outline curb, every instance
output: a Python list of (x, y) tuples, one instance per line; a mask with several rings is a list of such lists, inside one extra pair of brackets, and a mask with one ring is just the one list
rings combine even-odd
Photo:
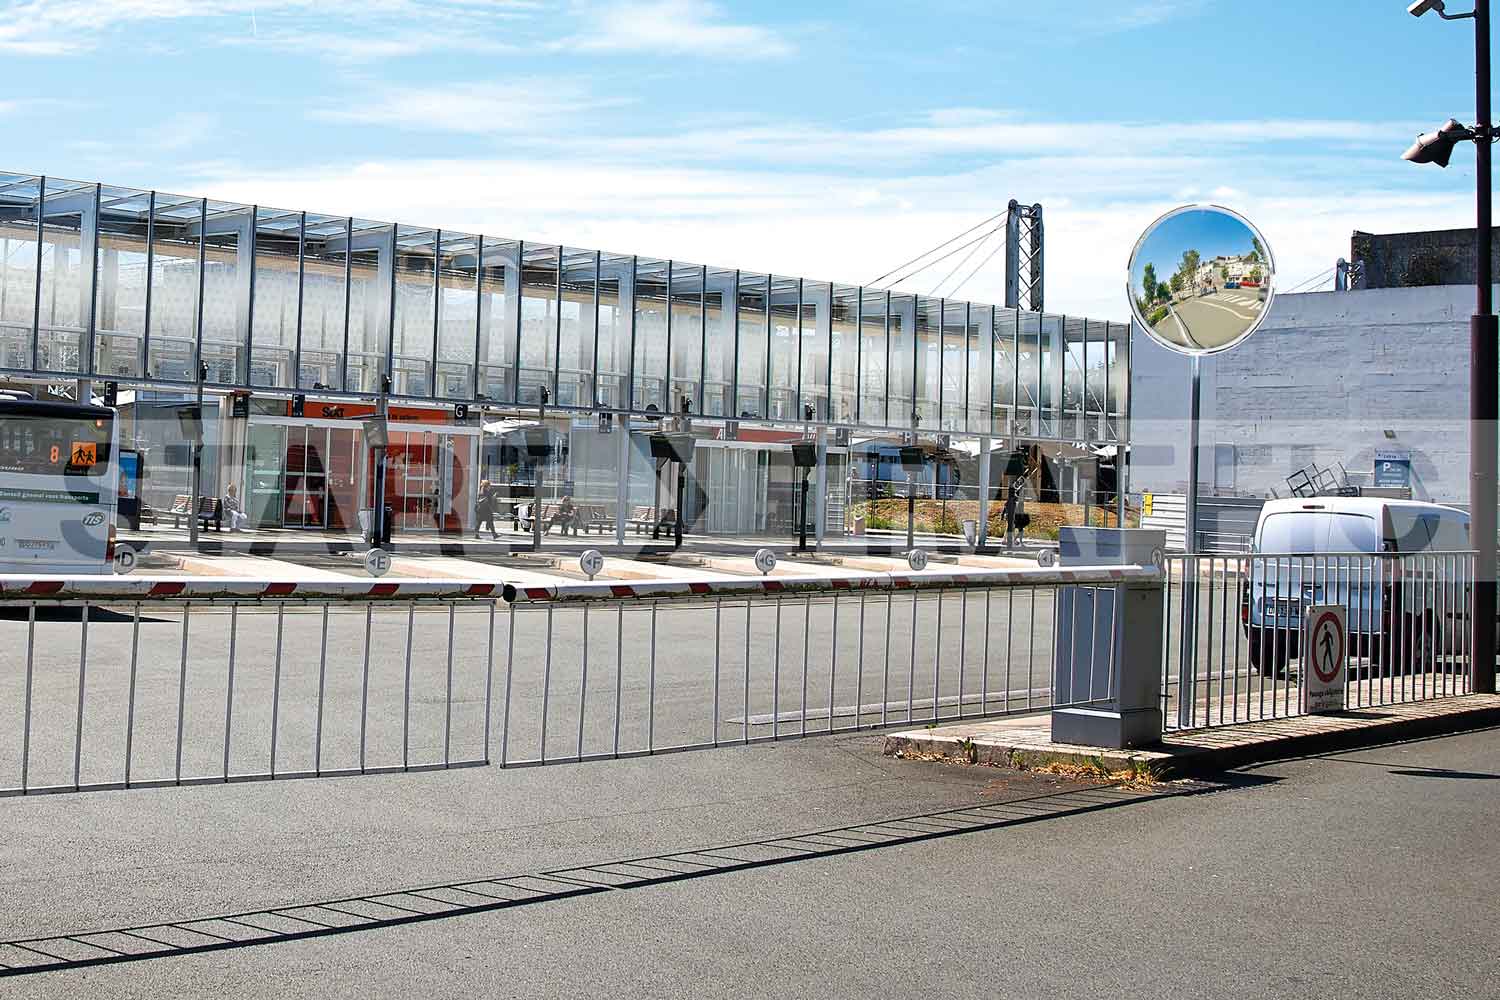
[[(1375, 721), (1365, 725), (1228, 743), (1223, 746), (1174, 746), (1161, 744), (1135, 750), (1064, 747), (1046, 750), (1033, 744), (1015, 746), (997, 740), (899, 734), (886, 737), (883, 750), (885, 757), (915, 753), (955, 762), (1027, 770), (1041, 769), (1053, 764), (1090, 767), (1102, 764), (1114, 771), (1128, 771), (1145, 765), (1159, 778), (1201, 777), (1251, 765), (1336, 752), (1388, 743), (1456, 734), (1500, 725), (1500, 706), (1489, 704), (1428, 715)], [(1380, 709), (1359, 709), (1325, 716), (1329, 719), (1370, 719), (1380, 716)], [(1294, 723), (1311, 717), (1295, 716), (1284, 721)], [(1232, 725), (1215, 732), (1234, 733)]]

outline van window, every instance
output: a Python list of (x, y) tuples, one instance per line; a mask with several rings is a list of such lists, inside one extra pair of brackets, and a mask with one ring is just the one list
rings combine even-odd
[(1257, 551), (1264, 553), (1301, 553), (1348, 552), (1371, 553), (1379, 551), (1378, 534), (1374, 518), (1368, 516), (1321, 511), (1289, 511), (1268, 516), (1260, 528)]
[(1417, 509), (1397, 506), (1388, 507), (1394, 551), (1402, 553), (1412, 553), (1431, 549), (1433, 542), (1432, 532), (1436, 519), (1434, 514)]

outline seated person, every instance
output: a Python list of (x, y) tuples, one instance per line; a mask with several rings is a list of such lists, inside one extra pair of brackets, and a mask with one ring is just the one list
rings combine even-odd
[(225, 496), (221, 498), (221, 506), (223, 513), (229, 518), (229, 531), (238, 532), (249, 520), (248, 516), (243, 510), (241, 502), (237, 494), (237, 487), (231, 483), (227, 488)]
[(571, 496), (564, 496), (558, 507), (547, 522), (543, 532), (549, 532), (555, 526), (560, 526), (565, 536), (571, 528), (572, 534), (577, 535), (582, 525), (582, 516), (574, 504)]

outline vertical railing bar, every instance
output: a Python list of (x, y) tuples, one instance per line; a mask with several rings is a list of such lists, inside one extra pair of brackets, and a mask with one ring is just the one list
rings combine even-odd
[(746, 622), (744, 656), (744, 682), (743, 703), (744, 709), (743, 732), (743, 742), (749, 744), (750, 709), (751, 641), (752, 611), (753, 602), (746, 598)]
[(652, 600), (650, 611), (650, 650), (648, 684), (648, 752), (654, 752), (654, 722), (655, 684), (657, 649), (657, 626), (658, 600)]
[(487, 629), (488, 633), (485, 690), (485, 703), (483, 723), (483, 759), (486, 764), (490, 763), (492, 699), (496, 610), (498, 601), (489, 601)]
[(773, 662), (772, 677), (773, 681), (772, 704), (772, 734), (773, 740), (779, 738), (780, 692), (779, 680), (781, 653), (782, 597), (779, 593), (775, 601)]
[(918, 593), (913, 589), (912, 616), (910, 635), (910, 651), (908, 681), (908, 700), (906, 721), (909, 723), (913, 720), (914, 700), (915, 665), (918, 617)]
[(828, 717), (828, 728), (831, 733), (835, 729), (834, 708), (839, 637), (838, 632), (839, 604), (839, 596), (836, 591), (833, 596), (832, 619), (830, 634), (830, 667)]
[[(1029, 612), (1030, 616), (1030, 624), (1028, 632), (1028, 651), (1026, 677), (1025, 677), (1027, 710), (1031, 710), (1033, 706), (1035, 643), (1037, 588), (1032, 586)], [(1052, 686), (1049, 681), (1049, 690), (1051, 694), (1051, 700), (1055, 701), (1056, 690), (1051, 690)], [(1009, 701), (1009, 674), (1007, 680), (1007, 701)]]
[(81, 757), (86, 686), (86, 672), (88, 641), (88, 629), (90, 617), (90, 606), (85, 602), (81, 607), (81, 628), (77, 709), (75, 728), (75, 740), (73, 766), (73, 786), (75, 790), (80, 787), (81, 767)]
[(446, 660), (444, 740), (443, 761), (444, 767), (451, 767), (451, 739), (452, 725), (454, 636), (456, 628), (456, 605), (452, 602), (448, 602), (448, 630)]
[(409, 753), (412, 656), (415, 603), (408, 603), (408, 616), (405, 648), (403, 708), (402, 765), (404, 770), (410, 766)]
[[(367, 762), (368, 699), (369, 689), (370, 659), (372, 640), (373, 612), (373, 604), (367, 604), (362, 660), (361, 697), (359, 751), (359, 768), (362, 773), (366, 770)], [(276, 657), (277, 681), (279, 687), (279, 678), (281, 647), (281, 609), (279, 605), (278, 610), (278, 628)], [(486, 748), (486, 761), (489, 754)], [(486, 721), (486, 737), (488, 728)]]
[(1165, 728), (1178, 728), (1178, 718), (1172, 705), (1171, 687), (1174, 674), (1172, 658), (1173, 654), (1172, 635), (1172, 570), (1176, 558), (1168, 557), (1163, 559), (1164, 613), (1163, 629), (1164, 639), (1161, 675), (1161, 710)]
[(1225, 718), (1226, 690), (1230, 681), (1227, 676), (1228, 652), (1228, 624), (1231, 593), (1229, 588), (1230, 568), (1230, 556), (1225, 556), (1221, 561), (1221, 572), (1215, 579), (1211, 571), (1211, 588), (1217, 578), (1221, 591), (1219, 624), (1220, 628), (1219, 684), (1219, 724), (1223, 726)]
[[(546, 634), (542, 694), (539, 739), (539, 762), (546, 764), (546, 743), (550, 690), (550, 674), (552, 662), (554, 628), (553, 623), (554, 606), (548, 603), (546, 614)], [(519, 378), (519, 366), (516, 377)]]
[[(810, 651), (811, 613), (811, 597), (806, 597), (804, 601), (804, 635), (801, 676), (800, 730), (798, 734), (805, 737), (807, 730), (807, 694)], [(768, 399), (769, 397), (769, 382), (768, 384)]]
[(138, 600), (133, 606), (131, 649), (127, 703), (127, 713), (125, 741), (124, 782), (126, 788), (130, 788), (132, 773), (133, 732), (137, 682), (139, 628), (140, 624), (141, 605)]
[(502, 710), (501, 762), (502, 769), (508, 764), (508, 751), (509, 725), (511, 714), (511, 704), (516, 624), (516, 606), (512, 603), (508, 610), (507, 653)]
[(230, 629), (226, 697), (225, 723), (224, 730), (222, 778), (226, 783), (229, 777), (235, 676), (237, 632), (237, 620), (238, 604), (232, 604), (230, 608)]
[(959, 645), (959, 664), (957, 697), (958, 716), (961, 720), (964, 716), (964, 674), (966, 669), (967, 625), (967, 606), (969, 594), (966, 588), (960, 587), (960, 630), (958, 635)]
[(1095, 684), (1097, 673), (1097, 664), (1096, 659), (1099, 641), (1098, 620), (1099, 604), (1105, 592), (1105, 588), (1095, 587), (1087, 588), (1091, 595), (1090, 608), (1091, 606), (1088, 700), (1090, 704), (1094, 703), (1097, 699)]
[(34, 669), (34, 638), (37, 606), (35, 602), (31, 602), (28, 607), (28, 619), (22, 741), (21, 768), (21, 787), (24, 794), (29, 788), (29, 761)]
[[(1254, 578), (1249, 566), (1254, 557), (1242, 557), (1236, 558), (1235, 571), (1235, 594), (1243, 593), (1245, 601), (1244, 612), (1247, 642), (1249, 633), (1249, 623), (1253, 617), (1253, 585), (1249, 581)], [(1232, 682), (1232, 700), (1231, 721), (1235, 723), (1239, 721), (1240, 707), (1239, 703), (1241, 662), (1241, 643), (1236, 636)]]
[(866, 590), (861, 590), (858, 621), (856, 659), (856, 693), (854, 713), (854, 729), (858, 729), (862, 726), (863, 710), (863, 656), (864, 648), (867, 594)]
[(932, 718), (936, 720), (939, 716), (940, 688), (940, 672), (941, 656), (943, 600), (946, 592), (940, 587), (936, 594), (936, 617), (934, 641), (933, 676), (933, 693)]
[(616, 654), (616, 681), (613, 718), (613, 755), (618, 757), (620, 750), (620, 738), (623, 690), (623, 625), (624, 603), (620, 601), (617, 605)]
[(327, 649), (328, 623), (331, 606), (325, 604), (322, 608), (318, 690), (316, 713), (315, 748), (315, 774), (321, 774), (322, 735), (326, 684)]
[(984, 615), (985, 621), (983, 633), (983, 653), (981, 669), (981, 715), (988, 715), (988, 670), (990, 658), (991, 624), (991, 608), (992, 588), (987, 587), (984, 591)]
[[(1015, 588), (1007, 588), (1007, 622), (1004, 699), (1002, 713), (1009, 714), (1011, 710), (1012, 692), (1011, 688), (1012, 680), (1013, 652), (1014, 648), (1013, 637), (1015, 617), (1014, 610)], [(1028, 691), (1030, 687), (1029, 678), (1029, 663), (1028, 666)], [(1031, 596), (1034, 602), (1034, 587)]]
[(889, 724), (889, 697), (891, 620), (893, 616), (893, 607), (894, 589), (887, 589), (887, 612), (885, 620), (884, 638), (882, 688), (881, 707), (881, 720), (882, 726)]
[(179, 675), (174, 780), (180, 784), (182, 773), (183, 738), (184, 725), (187, 660), (189, 644), (189, 627), (191, 602), (184, 603)]
[(1110, 607), (1108, 637), (1108, 666), (1106, 698), (1112, 701), (1117, 698), (1116, 685), (1117, 656), (1120, 638), (1117, 634), (1119, 606), (1123, 600), (1125, 591), (1122, 587), (1109, 589)]
[[(586, 712), (589, 651), (589, 605), (585, 603), (582, 609), (582, 627), (581, 674), (578, 713), (578, 729), (576, 755), (581, 760), (583, 756)], [(561, 256), (561, 250), (559, 250), (559, 260)]]
[(712, 689), (712, 714), (711, 745), (719, 746), (720, 690), (722, 632), (722, 598), (717, 598), (715, 602), (714, 623), (714, 655)]

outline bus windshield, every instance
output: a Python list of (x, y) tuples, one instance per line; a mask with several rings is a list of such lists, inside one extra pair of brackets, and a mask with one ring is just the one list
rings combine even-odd
[(0, 473), (17, 473), (27, 475), (99, 475), (111, 461), (112, 417), (79, 412), (75, 408), (59, 407), (57, 412), (47, 412), (28, 406), (0, 408)]

